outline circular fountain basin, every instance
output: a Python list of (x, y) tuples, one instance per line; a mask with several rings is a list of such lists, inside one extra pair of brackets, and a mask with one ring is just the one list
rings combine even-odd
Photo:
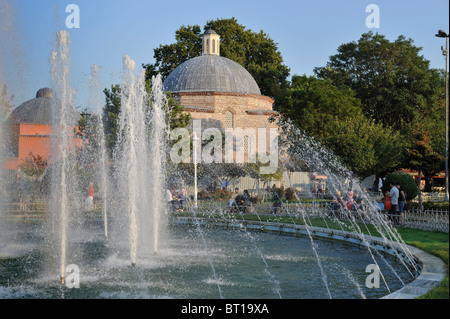
[[(157, 254), (139, 255), (135, 268), (130, 265), (129, 249), (126, 243), (105, 242), (100, 222), (88, 229), (84, 228), (68, 239), (67, 262), (77, 266), (79, 277), (74, 277), (69, 272), (64, 286), (59, 279), (59, 265), (49, 241), (42, 234), (42, 221), (25, 223), (10, 221), (14, 234), (14, 245), (4, 245), (0, 254), (0, 298), (84, 298), (174, 298), (178, 299), (217, 298), (233, 299), (240, 298), (275, 298), (292, 299), (305, 298), (312, 299), (329, 298), (326, 282), (332, 298), (379, 298), (399, 289), (414, 279), (399, 261), (388, 254), (374, 256), (389, 288), (381, 280), (378, 288), (367, 288), (366, 280), (370, 273), (366, 272), (367, 266), (375, 263), (367, 249), (353, 244), (333, 240), (314, 238), (314, 244), (326, 277), (320, 271), (317, 258), (313, 253), (310, 239), (306, 236), (293, 236), (251, 231), (245, 228), (229, 229), (196, 224), (192, 225), (171, 224), (161, 239)], [(70, 278), (79, 280), (79, 286), (75, 288)], [(199, 226), (204, 239), (200, 237)]]

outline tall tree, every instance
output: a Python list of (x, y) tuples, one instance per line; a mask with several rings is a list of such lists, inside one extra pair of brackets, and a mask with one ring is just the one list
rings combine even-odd
[(316, 68), (315, 72), (318, 77), (331, 79), (339, 87), (352, 88), (356, 93), (356, 97), (361, 100), (364, 113), (368, 118), (372, 118), (378, 123), (382, 123), (404, 132), (405, 128), (417, 118), (435, 110), (441, 89), (438, 70), (430, 69), (429, 61), (420, 55), (421, 47), (417, 47), (413, 44), (413, 40), (400, 36), (393, 42), (389, 41), (384, 35), (376, 34), (370, 32), (362, 35), (358, 41), (342, 44), (338, 49), (338, 53), (330, 57), (330, 60), (325, 67)]
[(313, 76), (304, 76), (293, 75), (290, 87), (286, 90), (283, 103), (278, 110), (286, 116), (290, 118), (296, 126), (311, 135), (321, 139), (325, 138), (330, 132), (329, 126), (338, 121), (352, 118), (361, 112), (361, 102), (355, 97), (355, 93), (350, 89), (339, 89), (329, 80), (318, 79)]
[(175, 33), (175, 38), (176, 42), (168, 45), (161, 45), (157, 48), (154, 49), (154, 57), (156, 61), (154, 64), (143, 64), (143, 66), (146, 70), (146, 78), (147, 80), (160, 73), (163, 78), (167, 77), (177, 66), (186, 61), (200, 55), (202, 48), (201, 29), (199, 25), (189, 26), (182, 25)]
[(433, 149), (431, 141), (430, 141), (428, 132), (419, 125), (417, 125), (414, 131), (412, 145), (407, 150), (409, 154), (409, 166), (414, 169), (418, 170), (419, 180), (423, 172), (425, 181), (425, 191), (431, 191), (431, 182), (434, 175), (443, 169), (443, 157)]
[(364, 117), (362, 113), (354, 114), (354, 117), (339, 121), (334, 122), (330, 127), (329, 133), (323, 140), (324, 144), (334, 151), (335, 154), (342, 159), (343, 163), (355, 173), (360, 176), (365, 177), (375, 174), (376, 177), (382, 176), (398, 168), (401, 164), (404, 157), (404, 151), (405, 144), (399, 132), (368, 119)]
[[(276, 98), (287, 84), (287, 79), (291, 70), (284, 63), (280, 52), (276, 43), (263, 31), (255, 32), (238, 23), (234, 17), (230, 19), (223, 19), (211, 20), (207, 22), (203, 29), (205, 33), (209, 28), (215, 30), (221, 37), (221, 55), (230, 59), (240, 64), (248, 70), (258, 84), (263, 95), (270, 96)], [(160, 72), (163, 77), (168, 76), (172, 70), (185, 61), (201, 54), (202, 41), (201, 36), (201, 28), (197, 25), (192, 26), (181, 26), (175, 33), (176, 43), (165, 45), (161, 45), (154, 50), (154, 57), (156, 61), (154, 64), (143, 64), (147, 71), (147, 78)]]

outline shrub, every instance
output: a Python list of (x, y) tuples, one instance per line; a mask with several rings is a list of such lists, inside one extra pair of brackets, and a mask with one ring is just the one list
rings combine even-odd
[(449, 202), (435, 202), (425, 201), (427, 202), (423, 202), (423, 205), (424, 209), (428, 209), (443, 210), (448, 210), (449, 208)]
[(382, 192), (384, 194), (390, 190), (390, 183), (400, 183), (406, 195), (406, 201), (410, 201), (416, 197), (418, 193), (417, 183), (412, 176), (406, 173), (400, 172), (396, 172), (386, 176), (386, 178), (383, 182)]
[(287, 200), (289, 200), (290, 201), (295, 199), (295, 192), (293, 188), (290, 187), (285, 190), (286, 201)]
[(281, 200), (283, 197), (285, 190), (281, 188), (275, 188), (275, 191), (272, 192), (273, 199), (276, 200)]

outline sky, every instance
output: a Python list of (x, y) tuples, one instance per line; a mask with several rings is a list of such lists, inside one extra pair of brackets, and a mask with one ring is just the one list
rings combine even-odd
[[(122, 57), (127, 54), (140, 67), (144, 63), (154, 63), (153, 50), (161, 45), (175, 43), (175, 31), (182, 25), (199, 25), (203, 28), (207, 21), (234, 17), (242, 25), (255, 32), (262, 30), (276, 43), (286, 65), (291, 69), (291, 75), (312, 75), (315, 67), (325, 66), (331, 56), (337, 53), (337, 48), (342, 44), (358, 40), (363, 33), (371, 31), (385, 35), (392, 42), (401, 35), (413, 39), (415, 45), (422, 48), (421, 55), (430, 62), (430, 67), (444, 69), (446, 64), (441, 49), (446, 40), (434, 37), (440, 28), (449, 33), (449, 3), (445, 0), (389, 0), (323, 0), (311, 1), (289, 0), (227, 0), (223, 1), (185, 0), (158, 1), (144, 0), (0, 0), (0, 82), (6, 84), (16, 107), (34, 97), (39, 88), (51, 86), (51, 66), (50, 59), (56, 32), (63, 30), (69, 31), (71, 42), (70, 55), (71, 59), (70, 84), (75, 91), (74, 106), (82, 110), (91, 104), (94, 89), (89, 86), (89, 75), (94, 64), (100, 67), (98, 77), (101, 89), (121, 81)], [(66, 12), (66, 6), (73, 4), (79, 7), (80, 28), (68, 28), (66, 18), (74, 12)], [(379, 26), (366, 23), (367, 18), (377, 13), (365, 8), (374, 3), (378, 8)]]

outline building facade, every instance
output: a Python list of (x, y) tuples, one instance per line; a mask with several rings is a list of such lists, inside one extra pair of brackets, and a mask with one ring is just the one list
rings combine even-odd
[[(164, 81), (164, 89), (171, 92), (174, 99), (184, 107), (185, 111), (190, 113), (193, 121), (201, 121), (201, 128), (240, 129), (254, 128), (258, 135), (257, 129), (263, 128), (268, 129), (277, 127), (276, 123), (271, 123), (268, 119), (278, 114), (273, 109), (274, 99), (262, 95), (256, 82), (249, 72), (239, 64), (227, 58), (220, 56), (220, 37), (214, 30), (209, 30), (203, 35), (202, 55), (186, 61), (177, 67)], [(249, 148), (248, 142), (245, 138), (245, 148)]]
[[(36, 98), (27, 101), (16, 108), (12, 111), (7, 121), (9, 128), (8, 145), (9, 157), (5, 163), (6, 169), (15, 170), (19, 170), (21, 165), (30, 154), (38, 155), (48, 162), (51, 160), (52, 142), (52, 135), (58, 134), (53, 124), (58, 119), (61, 107), (61, 103), (55, 96), (53, 91), (49, 88), (41, 88), (36, 94)], [(70, 113), (69, 118), (72, 120), (73, 128), (76, 127), (80, 118), (80, 114), (73, 108), (69, 108)], [(81, 146), (81, 140), (74, 137), (74, 143)]]

